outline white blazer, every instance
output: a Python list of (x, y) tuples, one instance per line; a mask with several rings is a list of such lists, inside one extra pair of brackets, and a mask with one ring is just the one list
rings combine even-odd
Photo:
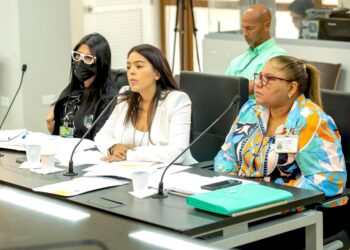
[[(132, 150), (127, 150), (127, 160), (143, 161), (160, 162), (169, 163), (173, 160), (189, 145), (190, 135), (191, 113), (191, 101), (186, 93), (174, 90), (169, 92), (165, 99), (159, 101), (153, 120), (150, 133), (153, 144), (145, 146), (139, 146)], [(121, 142), (122, 136), (125, 129), (124, 123), (128, 107), (128, 103), (124, 101), (117, 104), (114, 110), (104, 125), (97, 134), (94, 139), (97, 146), (100, 151), (107, 154), (108, 149), (112, 146)], [(175, 162), (180, 164), (189, 165), (197, 162), (192, 156), (189, 149)], [(129, 89), (129, 86), (125, 86), (119, 91), (122, 93)]]

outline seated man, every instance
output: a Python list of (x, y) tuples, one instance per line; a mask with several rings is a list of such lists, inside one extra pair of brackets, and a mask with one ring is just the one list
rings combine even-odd
[(254, 4), (244, 12), (241, 19), (241, 28), (246, 41), (250, 48), (243, 54), (232, 60), (232, 61), (225, 72), (226, 75), (244, 77), (250, 80), (249, 83), (249, 93), (253, 95), (254, 84), (253, 79), (255, 73), (261, 71), (268, 60), (276, 56), (283, 55), (287, 55), (286, 51), (278, 46), (273, 38), (271, 38), (270, 32), (271, 18), (271, 14), (268, 8), (261, 4)]
[(309, 9), (316, 7), (312, 0), (294, 0), (288, 7), (288, 9), (292, 18), (292, 21), (294, 25), (299, 32), (299, 38), (301, 34), (300, 34), (302, 27), (302, 23), (303, 21), (306, 17), (306, 10)]

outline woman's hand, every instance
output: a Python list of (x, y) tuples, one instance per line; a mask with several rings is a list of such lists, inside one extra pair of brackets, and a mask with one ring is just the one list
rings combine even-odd
[(130, 148), (131, 150), (135, 147), (131, 144), (116, 144), (111, 148), (109, 149), (110, 155), (105, 157), (101, 158), (101, 160), (110, 162), (117, 161), (121, 161), (126, 160), (127, 152)]
[(54, 130), (54, 107), (56, 106), (52, 105), (49, 110), (48, 114), (46, 118), (46, 122), (47, 130), (52, 134)]

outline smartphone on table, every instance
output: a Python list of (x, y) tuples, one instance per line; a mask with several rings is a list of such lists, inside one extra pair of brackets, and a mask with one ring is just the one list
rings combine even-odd
[(238, 185), (242, 183), (242, 181), (234, 179), (230, 179), (228, 180), (227, 180), (215, 183), (208, 184), (201, 186), (202, 189), (209, 190), (214, 190), (228, 187)]

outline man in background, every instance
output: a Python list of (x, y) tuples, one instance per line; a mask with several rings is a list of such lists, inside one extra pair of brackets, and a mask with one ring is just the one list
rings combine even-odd
[(263, 68), (266, 62), (274, 57), (287, 54), (285, 50), (278, 46), (270, 34), (271, 14), (269, 10), (265, 5), (259, 4), (253, 5), (244, 12), (241, 19), (241, 26), (242, 32), (246, 41), (249, 46), (248, 50), (243, 54), (233, 59), (225, 72), (225, 75), (245, 77), (249, 80), (249, 92), (252, 96), (254, 92), (254, 73), (259, 73)]
[(303, 21), (306, 17), (306, 10), (311, 8), (315, 8), (315, 5), (312, 0), (294, 0), (288, 7), (288, 9), (292, 18), (292, 21), (294, 25), (299, 31), (299, 37), (301, 32), (302, 24)]

